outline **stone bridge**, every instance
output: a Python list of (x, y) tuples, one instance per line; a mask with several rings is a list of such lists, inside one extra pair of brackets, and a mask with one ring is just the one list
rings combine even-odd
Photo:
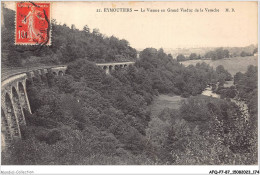
[(99, 67), (103, 67), (101, 68), (105, 70), (106, 74), (110, 74), (110, 72), (114, 70), (118, 70), (118, 69), (126, 67), (130, 65), (132, 65), (136, 62), (120, 62), (122, 63), (118, 62), (120, 63), (101, 63), (95, 64)]
[[(68, 66), (55, 66), (57, 67), (40, 68), (19, 70), (17, 71), (12, 70), (8, 72), (2, 73), (1, 88), (1, 134), (2, 152), (6, 147), (13, 139), (17, 138), (21, 138), (21, 132), (20, 127), (26, 125), (25, 114), (26, 112), (31, 113), (30, 103), (28, 99), (27, 90), (28, 83), (40, 80), (40, 81), (44, 82), (47, 78), (49, 74), (53, 74), (59, 76), (63, 76)], [(95, 64), (105, 70), (106, 74), (108, 74), (113, 70), (115, 70), (129, 66), (134, 64), (134, 62), (124, 62), (120, 63), (105, 63)]]

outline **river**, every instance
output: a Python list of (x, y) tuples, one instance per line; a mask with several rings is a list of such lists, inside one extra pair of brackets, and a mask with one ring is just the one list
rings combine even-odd
[[(246, 122), (249, 120), (249, 113), (247, 103), (246, 105), (245, 101), (243, 101), (235, 97), (236, 98), (231, 99), (231, 102), (235, 103), (239, 108), (239, 109), (242, 114), (242, 115)], [(217, 94), (212, 91), (212, 87), (210, 86), (206, 88), (202, 93), (202, 95), (209, 96), (216, 98), (220, 98), (220, 95)]]
[(205, 89), (202, 93), (202, 95), (208, 96), (216, 98), (220, 98), (220, 95), (217, 94), (212, 91), (212, 86), (209, 86), (206, 88)]
[[(187, 99), (177, 95), (163, 94), (161, 94), (156, 97), (155, 98), (151, 106), (150, 105), (151, 112), (151, 116), (152, 118), (158, 116), (162, 110), (166, 108), (173, 109), (177, 109), (180, 107), (180, 103), (181, 101)], [(213, 87), (209, 86), (202, 92), (202, 95), (209, 96), (216, 98), (220, 98), (220, 95), (216, 94), (217, 93), (212, 92), (212, 88)]]

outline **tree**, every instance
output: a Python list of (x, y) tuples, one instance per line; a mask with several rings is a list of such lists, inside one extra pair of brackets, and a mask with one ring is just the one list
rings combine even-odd
[(75, 24), (72, 24), (71, 27), (72, 30), (76, 30), (76, 28)]
[(216, 58), (214, 59), (220, 59), (224, 58), (224, 53), (223, 48), (220, 48), (216, 49), (215, 53), (216, 51)]
[(186, 59), (184, 55), (183, 54), (179, 54), (176, 58), (178, 62), (179, 61), (180, 62), (181, 61), (185, 61)]
[(220, 65), (216, 67), (216, 71), (218, 75), (219, 79), (219, 81), (228, 81), (232, 80), (232, 75), (226, 70), (225, 69), (223, 65)]
[(224, 58), (229, 58), (229, 51), (226, 49), (224, 50), (223, 51)]
[(88, 34), (89, 32), (90, 34), (90, 27), (89, 29), (88, 25), (86, 25), (83, 27), (83, 31)]
[(242, 51), (240, 55), (242, 57), (251, 56), (251, 54), (247, 52), (243, 51)]
[(93, 35), (99, 36), (100, 34), (99, 29), (95, 28), (94, 27), (92, 34), (93, 32)]
[(189, 57), (190, 60), (194, 60), (198, 59), (198, 57), (196, 53), (191, 53)]

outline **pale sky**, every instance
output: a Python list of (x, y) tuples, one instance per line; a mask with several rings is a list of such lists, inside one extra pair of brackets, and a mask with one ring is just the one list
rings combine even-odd
[[(65, 23), (69, 26), (73, 24), (82, 31), (83, 26), (87, 24), (91, 29), (95, 28), (99, 28), (100, 32), (108, 36), (114, 35), (119, 38), (128, 40), (131, 46), (135, 48), (141, 48), (152, 47), (156, 48), (199, 47), (224, 47), (228, 46), (233, 47), (245, 46), (258, 43), (257, 28), (257, 24), (258, 20), (257, 15), (258, 11), (257, 2), (207, 2), (202, 2), (52, 2), (51, 18), (56, 19), (58, 23), (64, 24)], [(104, 8), (131, 8), (139, 11), (125, 12), (96, 12), (98, 8), (104, 11)], [(146, 12), (148, 8), (157, 9), (165, 9), (166, 12)], [(7, 7), (15, 10), (15, 6), (14, 2), (7, 2)], [(219, 12), (206, 12), (204, 8), (215, 9), (219, 9)], [(193, 12), (181, 12), (180, 8), (188, 9), (193, 9)], [(179, 9), (179, 12), (167, 12), (168, 9)], [(226, 7), (232, 10), (232, 7), (236, 12), (225, 12)], [(199, 9), (203, 9), (203, 12), (194, 12), (195, 8)], [(146, 11), (141, 13), (141, 8)]]

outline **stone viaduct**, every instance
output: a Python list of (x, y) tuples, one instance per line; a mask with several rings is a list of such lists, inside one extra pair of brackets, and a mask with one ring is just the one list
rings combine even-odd
[(114, 70), (118, 70), (118, 69), (126, 67), (130, 65), (132, 65), (136, 62), (123, 62), (119, 63), (103, 63), (95, 64), (99, 67), (103, 67), (101, 68), (104, 69), (106, 73), (106, 74), (110, 74), (110, 72)]
[[(63, 76), (68, 66), (57, 66), (55, 67), (43, 68), (39, 68), (28, 70), (19, 71), (17, 72), (13, 72), (8, 75), (7, 73), (2, 73), (1, 88), (1, 143), (2, 151), (10, 144), (12, 140), (17, 138), (21, 138), (21, 132), (20, 127), (26, 124), (25, 115), (25, 111), (32, 113), (29, 100), (28, 101), (27, 89), (26, 89), (29, 82), (33, 82), (39, 80), (44, 81), (48, 76), (48, 74), (53, 74), (59, 76)], [(96, 64), (97, 66), (102, 68), (106, 73), (106, 74), (110, 74), (111, 71), (126, 67), (135, 63), (133, 62), (123, 62), (119, 63), (104, 63)]]

